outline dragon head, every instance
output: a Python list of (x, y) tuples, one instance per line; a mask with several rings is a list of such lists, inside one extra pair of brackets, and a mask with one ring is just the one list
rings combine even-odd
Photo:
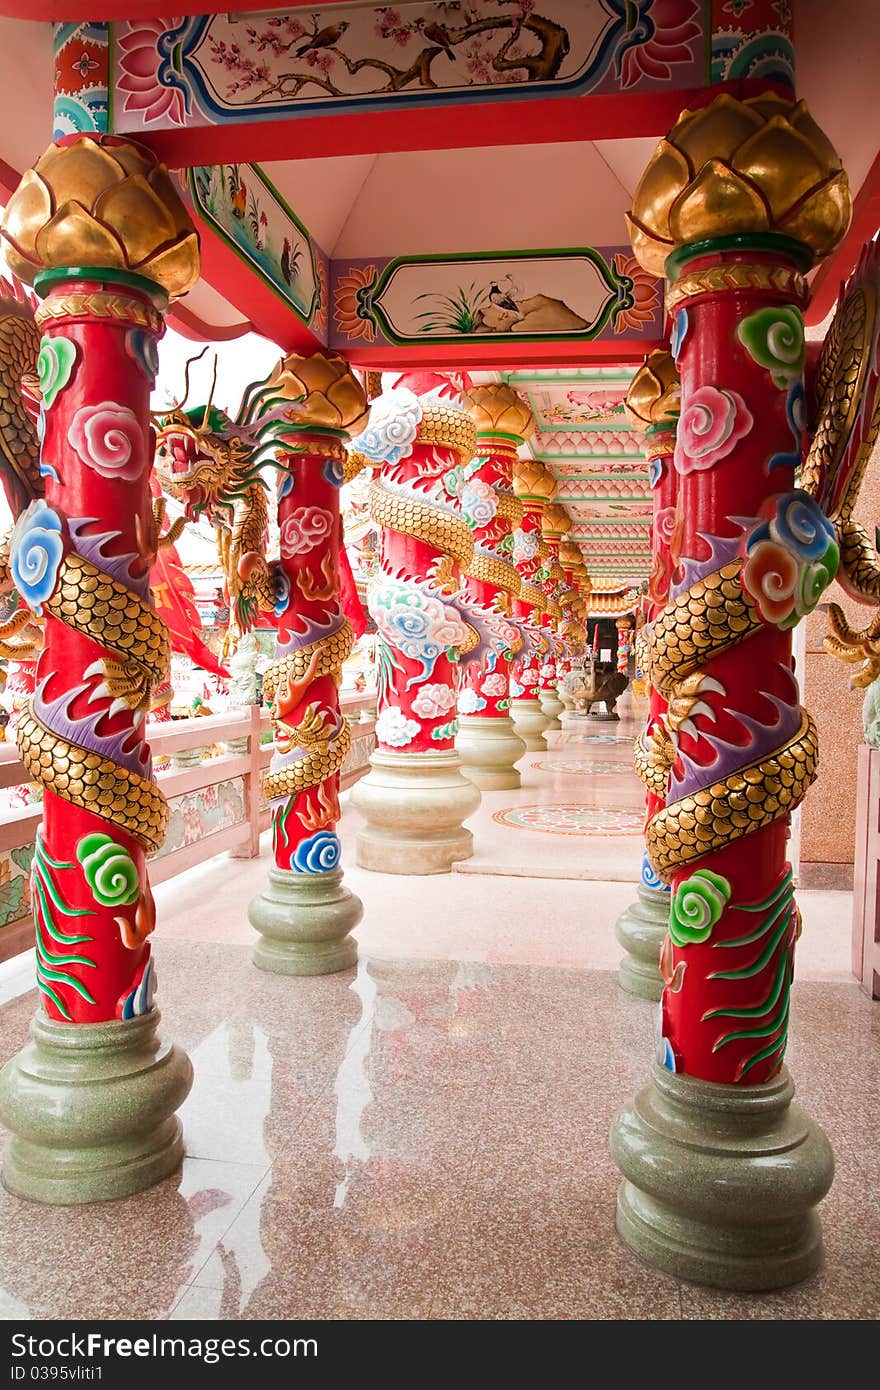
[(210, 404), (204, 408), (186, 409), (178, 405), (156, 419), (156, 447), (155, 468), (163, 490), (182, 503), (188, 520), (195, 520), (202, 516), (222, 522), (217, 510), (231, 505), (232, 498), (253, 482), (254, 445), (236, 429), (228, 414)]

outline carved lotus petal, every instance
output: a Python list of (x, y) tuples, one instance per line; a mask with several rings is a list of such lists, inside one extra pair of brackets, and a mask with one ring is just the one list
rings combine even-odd
[(664, 277), (665, 261), (674, 248), (671, 238), (662, 238), (646, 229), (632, 214), (627, 214), (626, 219), (629, 226), (630, 243), (637, 260), (643, 268), (659, 278)]
[(36, 250), (34, 238), (37, 230), (51, 219), (53, 209), (50, 191), (34, 169), (29, 169), (24, 175), (8, 207), (3, 226), (3, 234), (7, 244), (6, 257), (11, 270), (25, 283), (32, 283), (34, 276), (41, 267)]
[(818, 259), (829, 254), (839, 242), (843, 230), (847, 228), (851, 219), (852, 207), (848, 178), (844, 171), (840, 171), (790, 212), (779, 224), (779, 231), (812, 247)]
[(127, 178), (128, 173), (124, 166), (105, 145), (94, 139), (84, 136), (67, 144), (51, 144), (34, 166), (36, 170), (51, 190), (56, 207), (74, 199), (92, 210), (102, 193)]
[(182, 234), (174, 244), (152, 255), (147, 262), (137, 268), (138, 272), (159, 283), (167, 292), (172, 300), (188, 292), (194, 284), (193, 267), (198, 267), (200, 258), (200, 246), (198, 234), (192, 228)]
[(142, 175), (134, 175), (109, 188), (96, 199), (93, 210), (96, 217), (111, 228), (125, 248), (128, 263), (133, 269), (147, 263), (156, 247), (172, 240), (176, 233), (174, 219)]
[(64, 204), (50, 221), (38, 230), (35, 241), (35, 247), (39, 264), (49, 266), (87, 266), (127, 269), (124, 247), (111, 229), (97, 220), (79, 203), (71, 200)]
[(671, 208), (669, 224), (672, 239), (678, 246), (706, 238), (770, 229), (771, 223), (768, 207), (758, 188), (740, 175), (720, 159), (712, 159), (707, 162), (685, 190), (679, 196)]
[(799, 133), (783, 116), (776, 116), (736, 150), (729, 162), (742, 176), (760, 189), (767, 201), (774, 219), (782, 217), (792, 205), (826, 180), (826, 168), (806, 137)]
[(669, 135), (670, 142), (688, 161), (690, 176), (695, 175), (709, 161), (715, 158), (729, 159), (740, 145), (762, 128), (766, 119), (759, 111), (722, 93), (709, 106), (686, 114)]
[(682, 189), (686, 187), (693, 173), (689, 160), (668, 140), (664, 139), (659, 142), (656, 152), (642, 175), (634, 197), (633, 218), (649, 236), (668, 239), (668, 216), (670, 207)]

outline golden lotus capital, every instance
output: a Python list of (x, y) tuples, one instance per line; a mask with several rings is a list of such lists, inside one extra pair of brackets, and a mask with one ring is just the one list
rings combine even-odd
[(503, 383), (490, 383), (485, 385), (472, 386), (462, 396), (462, 405), (473, 421), (479, 434), (502, 434), (516, 436), (521, 443), (527, 440), (533, 432), (535, 423), (531, 409), (513, 388)]
[(631, 381), (625, 400), (625, 410), (628, 418), (636, 430), (644, 430), (653, 425), (664, 424), (675, 425), (680, 412), (680, 382), (676, 367), (670, 353), (663, 349), (655, 349), (648, 356)]
[(633, 250), (644, 269), (662, 277), (666, 260), (672, 250), (701, 240), (738, 234), (778, 233), (801, 243), (816, 261), (828, 255), (844, 236), (851, 218), (851, 198), (847, 176), (832, 144), (811, 116), (805, 104), (768, 92), (741, 101), (723, 92), (699, 110), (686, 109), (668, 135), (659, 144), (638, 185), (628, 219)]
[(330, 356), (319, 353), (309, 356), (290, 354), (279, 362), (267, 383), (274, 393), (292, 401), (289, 416), (291, 423), (316, 429), (328, 429), (353, 434), (365, 423), (368, 413), (366, 395), (360, 382), (344, 359), (338, 355)]
[(85, 134), (52, 144), (25, 175), (8, 203), (1, 230), (9, 269), (30, 285), (42, 271), (84, 267), (129, 272), (153, 281), (173, 299), (192, 289), (200, 272), (199, 237), (165, 166), (147, 148), (119, 136)]
[(513, 485), (515, 495), (523, 501), (542, 507), (551, 500), (557, 490), (557, 482), (543, 463), (536, 459), (519, 459), (514, 466)]

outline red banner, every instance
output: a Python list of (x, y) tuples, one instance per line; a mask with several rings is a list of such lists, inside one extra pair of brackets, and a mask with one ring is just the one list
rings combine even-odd
[(339, 550), (340, 608), (350, 624), (357, 639), (364, 634), (367, 624), (365, 615), (358, 595), (355, 581), (346, 549), (343, 543)]
[(184, 571), (175, 545), (167, 545), (159, 550), (151, 572), (150, 583), (156, 610), (168, 627), (173, 650), (188, 655), (196, 665), (215, 675), (225, 678), (229, 675), (202, 639), (200, 619), (194, 602), (195, 592), (191, 581)]

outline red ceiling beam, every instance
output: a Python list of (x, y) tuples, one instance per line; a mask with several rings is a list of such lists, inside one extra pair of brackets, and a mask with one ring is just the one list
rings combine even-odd
[[(665, 345), (662, 340), (634, 339), (601, 339), (579, 343), (568, 342), (519, 342), (514, 335), (506, 335), (496, 343), (473, 343), (465, 336), (453, 345), (414, 344), (398, 347), (352, 344), (339, 349), (352, 364), (372, 370), (442, 367), (476, 369), (552, 368), (561, 370), (600, 366), (640, 364), (648, 352)], [(564, 433), (564, 424), (558, 428)]]
[[(295, 115), (263, 121), (247, 121), (132, 134), (145, 143), (172, 168), (228, 162), (266, 163), (272, 161), (455, 148), (519, 145), (526, 133), (530, 144), (600, 140), (610, 138), (663, 136), (684, 107), (706, 104), (721, 88), (643, 93), (500, 100), (459, 104), (439, 101), (436, 106), (341, 114)], [(755, 83), (736, 83), (723, 87), (740, 97), (756, 90)]]

